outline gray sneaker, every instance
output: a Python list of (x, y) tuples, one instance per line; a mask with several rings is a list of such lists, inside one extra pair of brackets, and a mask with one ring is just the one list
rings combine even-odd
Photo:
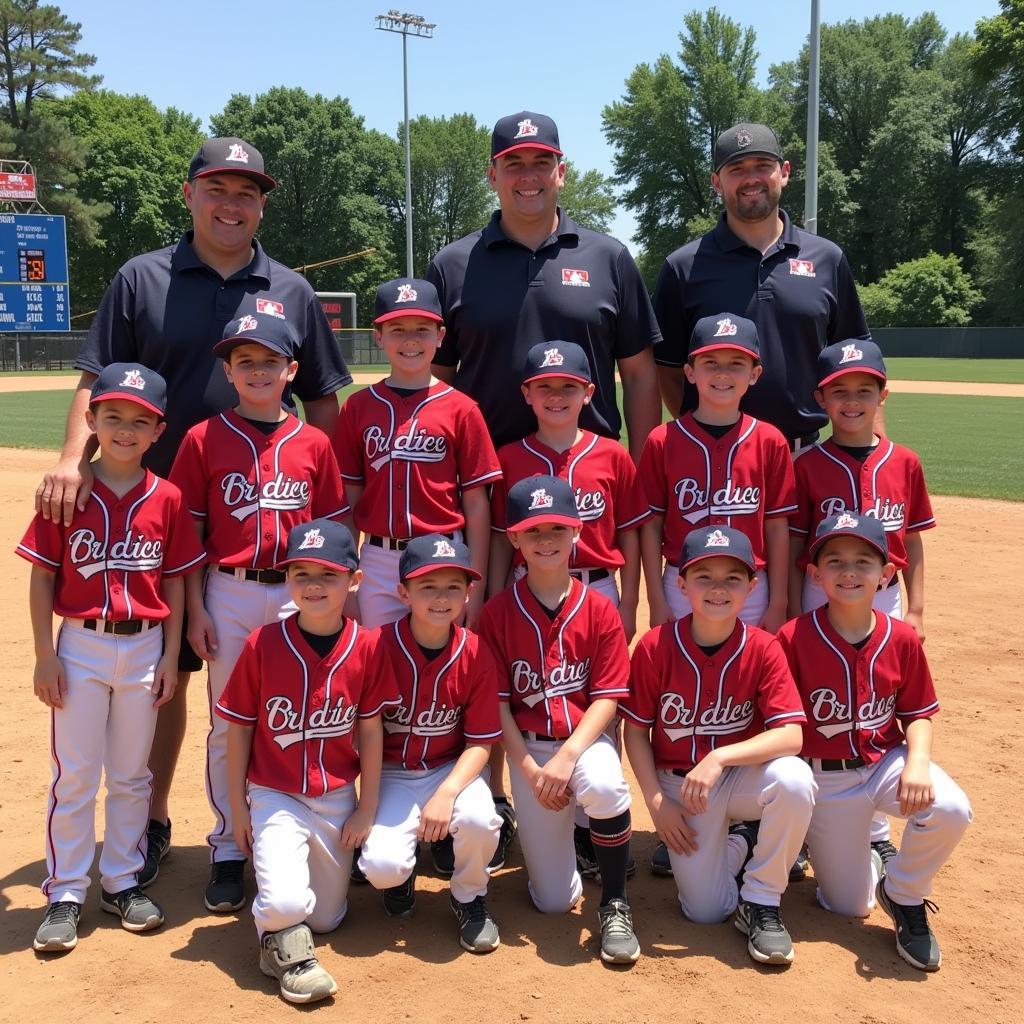
[(262, 973), (278, 980), (282, 997), (288, 1002), (302, 1004), (322, 1000), (336, 993), (338, 984), (316, 959), (311, 931), (304, 923), (278, 931), (265, 933), (261, 941), (259, 966)]
[(899, 850), (889, 839), (870, 842), (871, 853), (876, 856), (881, 862), (881, 869), (879, 873), (879, 877), (883, 876), (886, 872), (888, 863), (898, 855)]
[(910, 965), (922, 971), (931, 972), (939, 970), (941, 963), (941, 951), (938, 943), (928, 924), (927, 910), (937, 911), (937, 907), (927, 899), (920, 905), (906, 906), (896, 903), (889, 898), (885, 890), (884, 879), (879, 879), (876, 891), (877, 902), (892, 920), (895, 928), (897, 953)]
[(121, 917), (122, 928), (134, 932), (142, 932), (155, 929), (164, 924), (164, 915), (159, 906), (137, 885), (113, 894), (101, 890), (100, 904), (101, 909)]
[(33, 944), (34, 950), (42, 952), (56, 952), (69, 951), (77, 945), (77, 927), (81, 911), (80, 905), (71, 901), (57, 901), (49, 904), (42, 923), (37, 931)]
[(613, 898), (606, 904), (600, 907), (598, 912), (601, 932), (601, 958), (605, 963), (628, 964), (636, 962), (640, 955), (640, 946), (634, 931), (630, 907), (626, 901), (618, 898)]
[(460, 927), (459, 938), (461, 946), (472, 953), (485, 953), (493, 951), (500, 943), (499, 929), (487, 910), (485, 897), (479, 896), (468, 903), (462, 903), (450, 894), (450, 904)]
[(407, 920), (413, 916), (416, 902), (415, 883), (417, 871), (415, 867), (413, 871), (405, 881), (397, 886), (381, 889), (381, 898), (383, 908), (388, 917)]
[(141, 888), (146, 888), (155, 881), (159, 873), (160, 862), (168, 855), (171, 843), (171, 823), (169, 818), (166, 825), (154, 819), (150, 819), (147, 828), (147, 851), (144, 865), (138, 876), (138, 882)]
[(748, 936), (748, 953), (758, 963), (771, 964), (790, 964), (794, 958), (794, 951), (790, 936), (781, 919), (779, 908), (740, 900), (737, 906), (734, 919), (735, 927)]

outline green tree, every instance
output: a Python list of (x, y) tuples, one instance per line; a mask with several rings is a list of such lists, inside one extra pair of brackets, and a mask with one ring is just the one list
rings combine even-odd
[(971, 321), (971, 311), (981, 303), (981, 295), (974, 287), (970, 275), (964, 271), (960, 258), (954, 255), (943, 256), (931, 251), (926, 256), (896, 265), (877, 282), (860, 288), (859, 293), (869, 325), (876, 327), (904, 326), (911, 327), (936, 327), (967, 326)]
[(581, 173), (571, 161), (567, 161), (565, 184), (560, 196), (560, 205), (567, 215), (583, 226), (596, 231), (607, 232), (615, 213), (616, 203), (612, 181), (600, 172), (592, 169)]
[(1021, 135), (1021, 127), (1024, 122), (1024, 0), (1000, 0), (1000, 15), (978, 22), (976, 41), (971, 54), (972, 62), (980, 86), (1003, 98), (1002, 116), (995, 132), (1000, 143), (1011, 142), (1018, 156), (1024, 156), (1024, 139)]
[(361, 319), (367, 319), (378, 283), (398, 274), (398, 262), (394, 245), (394, 220), (402, 205), (401, 149), (393, 138), (366, 129), (347, 99), (311, 95), (300, 88), (276, 87), (254, 98), (239, 94), (233, 95), (222, 112), (211, 118), (211, 127), (218, 136), (236, 135), (251, 141), (264, 155), (268, 172), (278, 180), (278, 187), (270, 196), (259, 238), (273, 257), (291, 266), (311, 264), (372, 249), (373, 253), (307, 273), (310, 283), (319, 290), (348, 290), (358, 294)]

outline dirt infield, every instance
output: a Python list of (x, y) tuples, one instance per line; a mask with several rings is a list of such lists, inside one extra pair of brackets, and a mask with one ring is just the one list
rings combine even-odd
[[(630, 891), (644, 956), (631, 971), (605, 968), (595, 958), (596, 890), (588, 884), (580, 909), (564, 917), (543, 917), (530, 908), (518, 851), (491, 886), (491, 906), (502, 927), (502, 947), (480, 959), (459, 950), (443, 884), (431, 876), (425, 856), (416, 917), (406, 924), (385, 920), (375, 893), (364, 886), (351, 892), (349, 917), (336, 932), (319, 940), (322, 959), (339, 981), (338, 997), (315, 1012), (367, 1024), (398, 1021), (519, 1022), (801, 1022), (1009, 1024), (1020, 1020), (1024, 986), (1018, 965), (1024, 938), (1020, 894), (1020, 766), (1024, 761), (1022, 601), (1010, 575), (1024, 534), (1024, 504), (936, 497), (939, 530), (925, 535), (928, 564), (928, 648), (944, 709), (937, 720), (936, 757), (972, 798), (976, 822), (937, 881), (935, 927), (946, 957), (940, 973), (925, 977), (897, 958), (888, 921), (880, 910), (862, 922), (833, 917), (816, 908), (812, 880), (790, 888), (782, 906), (796, 945), (796, 962), (786, 971), (757, 968), (747, 958), (744, 940), (730, 924), (700, 928), (681, 919), (671, 881), (653, 879), (645, 869), (655, 839), (644, 807), (634, 807), (635, 850), (641, 869)], [(193, 681), (189, 729), (173, 800), (175, 846), (151, 892), (168, 912), (164, 930), (132, 936), (98, 908), (96, 883), (90, 890), (76, 951), (61, 957), (36, 956), (29, 947), (42, 912), (43, 820), (49, 774), (47, 713), (31, 693), (32, 646), (26, 607), (28, 564), (10, 554), (30, 518), (31, 494), (54, 453), (0, 449), (0, 550), (7, 583), (0, 594), (0, 611), (8, 633), (0, 679), (9, 710), (0, 722), (0, 837), (0, 994), (3, 1020), (154, 1021), (246, 1022), (292, 1015), (256, 967), (253, 923), (247, 911), (223, 918), (205, 913), (200, 896), (208, 865), (202, 837), (209, 822), (201, 778), (206, 716), (203, 683)]]

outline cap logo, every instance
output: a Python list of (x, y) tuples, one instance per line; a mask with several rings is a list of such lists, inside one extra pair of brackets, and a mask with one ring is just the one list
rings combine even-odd
[(273, 316), (285, 320), (285, 316), (283, 303), (272, 300), (257, 298), (256, 303), (257, 313)]
[(736, 335), (738, 331), (738, 326), (727, 317), (717, 321), (717, 328), (714, 337), (731, 337)]
[(859, 520), (847, 513), (842, 513), (837, 518), (834, 530), (847, 529), (855, 529), (859, 524)]
[(319, 549), (324, 547), (325, 539), (322, 535), (319, 528), (314, 528), (306, 531), (301, 542), (297, 550)]
[(231, 144), (227, 155), (224, 159), (227, 161), (245, 163), (249, 163), (249, 153), (239, 144)]
[(550, 367), (554, 366), (559, 367), (564, 364), (564, 355), (556, 348), (544, 349), (544, 358), (541, 364), (541, 368)]
[(258, 325), (258, 322), (254, 316), (248, 314), (239, 319), (236, 334), (239, 334), (256, 329)]
[(538, 126), (533, 123), (531, 119), (527, 118), (519, 122), (517, 126), (517, 134), (512, 138), (517, 139), (527, 137), (532, 137), (538, 135), (539, 131)]
[(588, 271), (568, 268), (563, 268), (561, 272), (561, 281), (563, 286), (580, 287), (590, 287)]
[(715, 530), (707, 535), (705, 543), (705, 547), (729, 547), (730, 543), (729, 538), (719, 530)]
[(744, 129), (742, 129), (737, 132), (735, 137), (737, 146), (741, 149), (748, 147), (753, 141), (751, 133)]
[(531, 511), (541, 509), (550, 508), (553, 506), (554, 500), (552, 496), (548, 494), (544, 488), (540, 488), (531, 492), (531, 503), (528, 510)]
[(859, 361), (863, 359), (863, 351), (853, 343), (843, 346), (840, 364), (844, 364), (850, 362)]
[(410, 284), (400, 284), (398, 288), (397, 296), (394, 302), (398, 303), (413, 302), (417, 300), (417, 292)]
[(438, 558), (456, 558), (456, 552), (452, 545), (445, 539), (442, 539), (435, 542), (433, 557)]
[(814, 263), (809, 260), (795, 259), (791, 258), (789, 261), (790, 275), (812, 278), (816, 277), (814, 269)]
[(145, 389), (145, 382), (140, 372), (134, 368), (126, 372), (119, 386), (124, 387), (129, 387), (141, 391)]

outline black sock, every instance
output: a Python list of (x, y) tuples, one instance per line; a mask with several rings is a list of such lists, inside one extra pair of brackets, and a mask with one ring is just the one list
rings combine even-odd
[(602, 887), (601, 906), (605, 905), (613, 898), (626, 899), (626, 874), (630, 848), (631, 826), (631, 811), (627, 810), (621, 814), (611, 819), (600, 819), (590, 818), (590, 830), (595, 856), (601, 873)]
[(500, 796), (492, 794), (492, 798), (495, 805), (502, 804), (509, 805), (510, 802), (506, 794), (500, 795)]

